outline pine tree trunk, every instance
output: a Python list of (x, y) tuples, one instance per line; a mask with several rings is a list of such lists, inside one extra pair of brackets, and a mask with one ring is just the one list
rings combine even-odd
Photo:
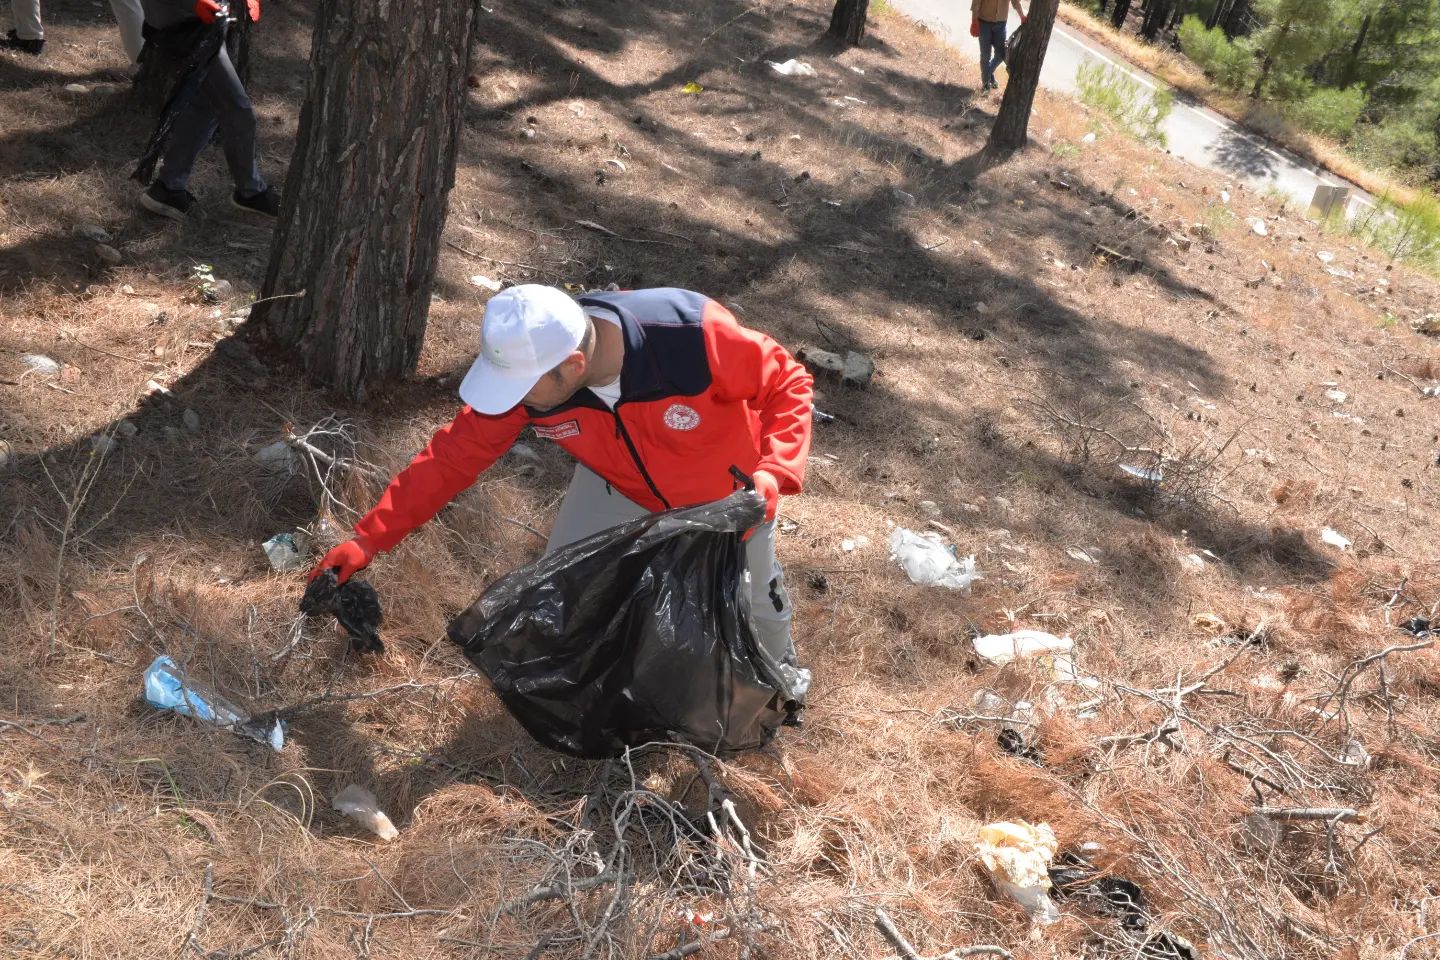
[(1251, 94), (1252, 99), (1259, 99), (1265, 83), (1275, 63), (1275, 51), (1285, 39), (1293, 25), (1287, 21), (1280, 29), (1263, 58), (1260, 72)]
[(1250, 0), (1231, 0), (1221, 25), (1228, 39), (1234, 40), (1238, 37), (1248, 35), (1250, 31)]
[(456, 160), (478, 1), (393, 0), (380, 4), (320, 0), (315, 19), (308, 88), (263, 292), (253, 312), (281, 345), (294, 350), (311, 380), (361, 400), (371, 387), (413, 373), (420, 353)]
[[(1058, 7), (1058, 0), (1033, 0), (1022, 36), (1007, 63), (1007, 82), (1000, 109), (987, 142), (986, 152), (993, 155), (1003, 155), (1025, 147), (1028, 137), (1028, 125), (1047, 47), (1051, 36)], [(1116, 0), (1124, 4), (1128, 0)]]
[(1148, 41), (1155, 41), (1170, 15), (1170, 0), (1151, 0), (1142, 24), (1141, 36)]
[(863, 38), (866, 26), (869, 0), (836, 0), (827, 35), (848, 46), (857, 46)]
[(1340, 85), (1342, 89), (1350, 87), (1355, 81), (1361, 55), (1372, 20), (1372, 15), (1367, 13), (1363, 19), (1357, 38), (1352, 48), (1343, 73)]
[(1126, 21), (1131, 3), (1131, 0), (1115, 0), (1115, 6), (1111, 21), (1113, 26), (1117, 29), (1123, 29)]

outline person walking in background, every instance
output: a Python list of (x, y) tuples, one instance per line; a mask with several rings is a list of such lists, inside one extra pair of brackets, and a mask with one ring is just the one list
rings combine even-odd
[(0, 47), (16, 50), (32, 55), (40, 55), (44, 47), (44, 33), (42, 21), (40, 0), (11, 0), (11, 7), (14, 26), (0, 42)]
[[(982, 91), (998, 89), (994, 73), (995, 67), (1006, 60), (1006, 32), (1008, 17), (1007, 0), (971, 0), (972, 18), (971, 35), (979, 38)], [(1018, 0), (1008, 0), (1008, 6), (1013, 7), (1023, 24), (1027, 19)]]
[[(257, 165), (256, 120), (253, 106), (230, 58), (225, 41), (230, 14), (228, 4), (211, 0), (143, 0), (148, 56), (161, 56), (178, 65), (180, 77), (133, 178), (147, 185), (138, 202), (145, 211), (184, 222), (196, 200), (188, 189), (195, 160), (219, 129), (220, 141), (234, 186), (230, 204), (239, 210), (273, 219), (278, 215), (280, 197), (264, 180)], [(260, 0), (235, 0), (246, 4), (251, 22), (260, 20)], [(159, 173), (153, 173), (158, 159)]]

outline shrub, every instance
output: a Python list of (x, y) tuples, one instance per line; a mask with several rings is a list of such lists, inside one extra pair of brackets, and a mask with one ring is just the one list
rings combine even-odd
[(1160, 88), (1152, 93), (1125, 73), (1097, 62), (1085, 62), (1078, 68), (1076, 78), (1082, 100), (1089, 106), (1109, 116), (1122, 129), (1145, 142), (1165, 146), (1166, 138), (1161, 126), (1173, 108), (1173, 93), (1167, 88)]
[(1323, 88), (1315, 89), (1305, 98), (1285, 106), (1285, 114), (1305, 128), (1323, 136), (1338, 140), (1345, 140), (1353, 133), (1366, 103), (1365, 91), (1357, 85), (1345, 89)]
[(1252, 52), (1228, 39), (1221, 28), (1207, 28), (1198, 16), (1189, 15), (1184, 18), (1179, 29), (1179, 38), (1182, 51), (1219, 85), (1233, 91), (1242, 89), (1250, 79), (1254, 61)]

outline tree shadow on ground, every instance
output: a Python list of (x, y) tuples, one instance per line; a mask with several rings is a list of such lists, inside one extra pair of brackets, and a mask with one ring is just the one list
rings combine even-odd
[(1256, 138), (1233, 127), (1228, 127), (1209, 151), (1217, 167), (1227, 172), (1247, 178), (1266, 179), (1272, 177), (1278, 168), (1279, 160), (1270, 148)]

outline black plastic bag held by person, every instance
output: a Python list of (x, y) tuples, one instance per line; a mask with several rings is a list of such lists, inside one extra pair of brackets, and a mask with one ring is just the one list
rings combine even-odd
[(536, 740), (559, 751), (590, 758), (615, 756), (629, 746), (675, 736), (712, 752), (730, 752), (763, 746), (778, 726), (793, 719), (799, 707), (792, 695), (794, 668), (779, 663), (761, 648), (751, 621), (743, 533), (763, 520), (765, 501), (752, 492), (740, 491), (721, 501), (650, 515), (606, 530), (562, 548), (498, 580), (449, 626), (448, 634), (487, 676), (507, 708)]

